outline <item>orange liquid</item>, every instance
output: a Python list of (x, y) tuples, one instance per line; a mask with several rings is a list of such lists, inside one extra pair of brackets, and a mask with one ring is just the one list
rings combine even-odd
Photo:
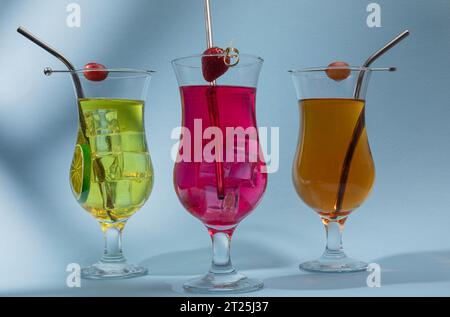
[(343, 165), (346, 154), (352, 139), (353, 133), (359, 117), (365, 106), (364, 101), (351, 99), (306, 99), (300, 101), (302, 126), (300, 134), (300, 140), (293, 169), (293, 179), (297, 192), (304, 202), (326, 219), (331, 220), (337, 220), (344, 219), (353, 210), (361, 205), (370, 193), (375, 179), (375, 169), (369, 145), (365, 126), (363, 129), (356, 147), (351, 163), (342, 203), (342, 209), (336, 210), (337, 199)]

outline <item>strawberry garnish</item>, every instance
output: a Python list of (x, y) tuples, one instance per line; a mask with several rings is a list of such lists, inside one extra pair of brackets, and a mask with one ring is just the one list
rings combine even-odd
[[(202, 61), (202, 70), (204, 79), (209, 82), (212, 82), (217, 79), (221, 76), (228, 70), (229, 66), (225, 62), (226, 57), (225, 56), (225, 51), (222, 49), (217, 47), (213, 47), (207, 49), (203, 54)], [(207, 56), (209, 55), (218, 55), (216, 56)]]
[(85, 78), (91, 81), (101, 81), (105, 80), (108, 76), (108, 71), (104, 70), (107, 68), (103, 65), (98, 63), (89, 63), (84, 66), (84, 74)]
[[(336, 81), (341, 81), (349, 77), (351, 73), (351, 71), (349, 67), (349, 64), (345, 62), (341, 62), (337, 61), (339, 62), (334, 62), (328, 65), (329, 68), (326, 71), (328, 77)], [(334, 67), (339, 67), (337, 68), (332, 68)]]

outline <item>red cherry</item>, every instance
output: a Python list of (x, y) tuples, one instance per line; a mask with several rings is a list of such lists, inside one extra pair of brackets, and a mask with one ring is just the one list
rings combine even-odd
[[(351, 71), (349, 67), (349, 64), (345, 62), (341, 62), (337, 61), (339, 62), (334, 62), (328, 65), (329, 68), (326, 71), (328, 77), (336, 81), (341, 81), (349, 77), (351, 73)], [(331, 68), (333, 67), (341, 67), (339, 68)]]
[(225, 63), (224, 58), (225, 51), (222, 49), (217, 47), (213, 47), (207, 49), (202, 55), (221, 55), (219, 56), (202, 56), (202, 68), (203, 76), (206, 81), (211, 82), (217, 79), (221, 76), (228, 70), (229, 66)]
[(85, 71), (83, 72), (86, 79), (90, 80), (91, 81), (101, 81), (105, 80), (108, 76), (108, 71), (104, 70), (107, 68), (103, 65), (98, 63), (89, 63), (84, 66)]

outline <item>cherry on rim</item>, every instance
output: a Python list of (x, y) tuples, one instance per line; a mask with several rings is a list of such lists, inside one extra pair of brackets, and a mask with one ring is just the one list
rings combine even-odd
[(106, 71), (106, 67), (104, 65), (97, 63), (89, 63), (85, 65), (83, 69), (85, 70), (83, 73), (86, 79), (90, 80), (91, 81), (101, 81), (105, 80), (108, 76), (108, 71)]

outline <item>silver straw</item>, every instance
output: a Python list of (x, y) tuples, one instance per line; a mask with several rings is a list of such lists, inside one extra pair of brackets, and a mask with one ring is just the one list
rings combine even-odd
[[(17, 30), (18, 34), (19, 33), (57, 58), (71, 71), (75, 71), (75, 67), (73, 65), (66, 57), (31, 33), (24, 28), (20, 26)], [(76, 73), (72, 72), (71, 74), (73, 79), (78, 99), (79, 98), (84, 98), (84, 95), (79, 77)]]
[[(364, 67), (368, 67), (376, 60), (390, 49), (396, 45), (410, 34), (409, 30), (408, 30), (403, 31), (403, 32), (386, 44), (380, 49), (371, 55), (365, 62), (362, 66)], [(361, 71), (358, 78), (354, 93), (354, 99), (359, 99), (363, 81), (364, 79), (365, 71)]]
[[(352, 137), (343, 162), (336, 201), (335, 208), (336, 211), (340, 211), (343, 206), (343, 202), (352, 161), (359, 139), (365, 127), (365, 112), (363, 108), (358, 118), (353, 132)], [(407, 29), (400, 34), (384, 46), (369, 57), (363, 65), (363, 67), (368, 67), (377, 59), (405, 38), (410, 34)], [(364, 70), (359, 73), (354, 93), (354, 98), (359, 100), (363, 79), (364, 81), (365, 70)], [(388, 70), (393, 71), (396, 69), (392, 67)]]
[[(75, 86), (78, 99), (84, 98), (84, 95), (81, 84), (80, 79), (73, 64), (63, 55), (47, 44), (26, 30), (22, 27), (19, 27), (16, 31), (57, 58), (65, 64), (71, 74)], [(90, 146), (90, 140), (87, 136), (86, 131), (86, 123), (81, 107), (80, 102), (78, 102), (78, 109), (80, 129), (83, 137), (86, 143)], [(93, 160), (93, 171), (97, 178), (104, 178), (106, 174), (105, 169), (102, 162), (96, 161), (98, 160)], [(108, 192), (104, 193), (100, 185), (100, 192), (106, 196), (106, 201), (103, 203), (106, 205), (111, 206), (112, 198), (111, 194)], [(57, 72), (47, 68), (44, 70), (44, 74), (49, 75), (53, 72)], [(107, 210), (106, 212), (110, 218), (114, 221), (116, 220), (114, 216)]]
[(205, 9), (205, 20), (206, 36), (207, 48), (209, 48), (213, 47), (213, 43), (212, 24), (211, 17), (210, 0), (205, 0), (204, 11)]
[[(224, 182), (223, 177), (224, 173), (222, 161), (222, 153), (219, 148), (216, 148), (216, 161), (214, 162), (216, 175), (217, 194), (218, 200), (224, 200), (225, 196), (223, 182)], [(211, 124), (215, 126), (219, 126), (219, 118), (217, 100), (215, 92), (212, 88), (216, 86), (216, 82), (215, 80), (210, 83), (210, 90), (211, 94), (208, 94), (208, 110)], [(213, 40), (211, 11), (210, 0), (205, 0), (204, 3), (205, 27), (206, 33), (206, 42), (208, 50), (214, 46)]]
[[(71, 73), (72, 78), (74, 83), (77, 96), (78, 100), (84, 98), (84, 94), (80, 80), (75, 70), (76, 70), (72, 63), (62, 54), (28, 31), (22, 27), (17, 28), (17, 32), (25, 37), (57, 58), (64, 63)], [(89, 142), (87, 137), (85, 133), (86, 131), (86, 125), (79, 103), (78, 104), (78, 109), (80, 121), (81, 130), (83, 135), (85, 139)], [(44, 75), (46, 72), (44, 70)]]

